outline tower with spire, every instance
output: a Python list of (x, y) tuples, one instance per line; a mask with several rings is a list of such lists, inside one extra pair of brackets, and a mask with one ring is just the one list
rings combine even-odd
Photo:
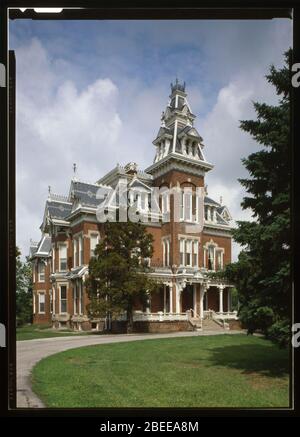
[(154, 163), (145, 170), (155, 178), (176, 169), (197, 176), (204, 176), (205, 173), (213, 168), (213, 165), (206, 161), (204, 154), (204, 146), (202, 137), (194, 126), (194, 122), (196, 118), (192, 111), (187, 98), (185, 81), (182, 85), (176, 78), (175, 84), (171, 83), (171, 91), (168, 104), (161, 117), (161, 124), (156, 137), (153, 142), (155, 149)]

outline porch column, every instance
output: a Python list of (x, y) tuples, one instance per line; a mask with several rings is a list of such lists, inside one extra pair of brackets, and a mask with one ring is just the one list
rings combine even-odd
[(204, 286), (202, 285), (200, 285), (200, 309), (199, 314), (201, 319), (203, 319), (203, 315), (204, 315), (203, 311), (203, 307), (204, 291)]
[(231, 312), (231, 289), (229, 286), (227, 289), (227, 311), (230, 312)]
[(219, 286), (219, 312), (222, 313), (223, 313), (223, 292), (224, 286)]
[(197, 314), (197, 284), (193, 284), (193, 305), (194, 313)]
[(169, 286), (169, 313), (173, 313), (173, 286)]
[(56, 313), (56, 307), (55, 309), (56, 302), (55, 287), (56, 286), (52, 286), (52, 303), (53, 309), (52, 314), (55, 315)]
[(166, 312), (166, 286), (164, 283), (163, 288), (163, 311), (165, 315)]
[(179, 284), (176, 284), (176, 303), (175, 301), (176, 309), (176, 313), (180, 313), (180, 289)]
[(150, 313), (151, 311), (151, 297), (149, 292), (147, 292), (146, 308), (146, 313)]

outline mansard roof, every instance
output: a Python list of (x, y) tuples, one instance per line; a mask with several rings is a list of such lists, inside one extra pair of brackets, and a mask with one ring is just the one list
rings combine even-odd
[(70, 200), (74, 200), (79, 202), (82, 206), (86, 206), (95, 207), (99, 204), (99, 200), (95, 198), (100, 186), (98, 184), (94, 184), (82, 181), (72, 180), (71, 184), (70, 193)]
[(48, 199), (46, 203), (46, 208), (49, 214), (50, 219), (51, 218), (63, 220), (69, 215), (72, 209), (72, 205), (71, 202), (67, 202), (56, 200), (54, 200)]

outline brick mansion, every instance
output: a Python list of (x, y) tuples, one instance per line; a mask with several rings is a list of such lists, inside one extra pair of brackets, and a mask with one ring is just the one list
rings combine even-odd
[[(157, 219), (146, 223), (147, 232), (153, 235), (153, 255), (149, 262), (153, 278), (157, 280), (157, 291), (149, 297), (147, 308), (135, 307), (134, 326), (137, 331), (154, 332), (185, 330), (200, 330), (213, 325), (218, 329), (230, 329), (237, 321), (236, 311), (232, 311), (231, 295), (232, 285), (210, 274), (224, 269), (226, 264), (231, 262), (232, 229), (230, 212), (222, 202), (211, 199), (205, 189), (205, 175), (214, 168), (205, 158), (203, 140), (194, 125), (195, 117), (188, 102), (185, 86), (177, 81), (172, 85), (168, 104), (162, 115), (160, 128), (154, 141), (154, 162), (143, 171), (133, 162), (123, 166), (118, 165), (94, 183), (89, 183), (79, 180), (74, 173), (67, 196), (53, 194), (50, 190), (47, 198), (41, 228), (41, 240), (37, 243), (31, 243), (30, 256), (33, 268), (33, 322), (50, 324), (55, 328), (67, 327), (76, 330), (121, 330), (122, 317), (113, 321), (107, 317), (98, 320), (90, 317), (87, 310), (89, 301), (85, 283), (89, 273), (89, 262), (99, 241), (103, 238), (103, 224), (97, 218), (97, 208), (100, 201), (97, 193), (100, 188), (115, 189), (121, 181), (126, 181), (128, 188), (128, 202), (135, 201), (140, 212), (152, 215), (150, 197), (155, 186), (161, 189)], [(182, 190), (182, 199), (180, 203), (179, 220), (174, 220), (174, 207), (169, 190), (175, 187)], [(205, 190), (204, 207), (200, 209), (195, 192), (200, 186)], [(198, 232), (187, 232), (188, 226), (196, 226), (202, 219), (203, 225)], [(170, 220), (161, 220), (167, 214)]]

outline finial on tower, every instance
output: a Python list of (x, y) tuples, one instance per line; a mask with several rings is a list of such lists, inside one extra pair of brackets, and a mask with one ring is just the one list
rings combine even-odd
[(48, 189), (48, 198), (52, 197), (51, 196), (51, 187), (49, 184)]
[(175, 84), (171, 83), (171, 91), (173, 94), (176, 90), (180, 91), (185, 92), (185, 88), (186, 84), (185, 82), (182, 84), (180, 84), (178, 78), (176, 78)]
[(75, 180), (76, 179), (77, 165), (76, 163), (73, 163), (73, 174), (74, 172), (73, 179)]
[(220, 205), (222, 205), (223, 199), (222, 195), (221, 197), (220, 195), (220, 200), (219, 201)]

